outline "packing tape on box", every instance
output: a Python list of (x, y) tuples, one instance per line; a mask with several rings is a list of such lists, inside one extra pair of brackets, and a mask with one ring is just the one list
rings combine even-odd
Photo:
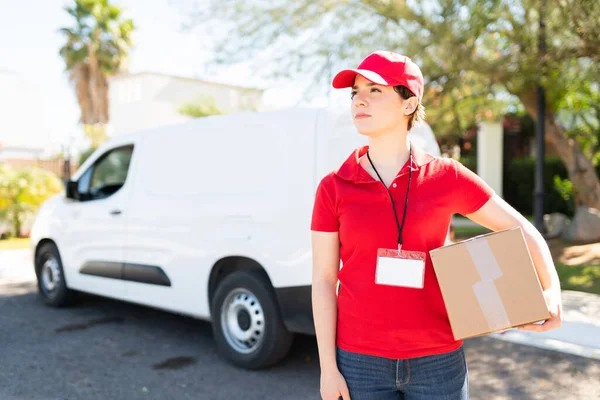
[(494, 281), (503, 275), (494, 255), (486, 239), (480, 239), (466, 242), (467, 249), (481, 278), (481, 280), (473, 285), (473, 290), (485, 317), (492, 332), (505, 328), (510, 326), (510, 321), (497, 289), (494, 283)]

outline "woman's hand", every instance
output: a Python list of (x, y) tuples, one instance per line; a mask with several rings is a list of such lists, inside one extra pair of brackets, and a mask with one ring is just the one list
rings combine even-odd
[(325, 371), (321, 373), (321, 394), (322, 400), (339, 400), (341, 396), (342, 400), (350, 400), (349, 392), (347, 386), (346, 382), (343, 376), (338, 369), (329, 371)]
[(560, 327), (562, 323), (562, 304), (560, 291), (554, 290), (552, 288), (544, 291), (544, 297), (550, 313), (550, 318), (546, 320), (543, 324), (527, 324), (519, 327), (518, 330), (525, 330), (537, 332), (543, 332)]

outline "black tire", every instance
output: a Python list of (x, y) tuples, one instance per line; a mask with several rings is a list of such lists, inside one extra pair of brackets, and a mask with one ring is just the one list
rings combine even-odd
[[(246, 369), (259, 369), (268, 367), (278, 363), (288, 354), (293, 340), (293, 334), (288, 331), (283, 324), (274, 291), (265, 275), (259, 271), (244, 270), (235, 272), (225, 277), (219, 284), (213, 298), (211, 310), (212, 318), (212, 328), (219, 353), (233, 364)], [(229, 304), (238, 303), (242, 311), (237, 313), (232, 312), (226, 315), (238, 315), (234, 324), (244, 333), (250, 333), (253, 327), (260, 327), (260, 335), (254, 335), (258, 338), (255, 342), (245, 341), (252, 344), (248, 348), (240, 350), (244, 345), (243, 341), (234, 340), (232, 345), (231, 333), (227, 339), (232, 321), (223, 321), (222, 314), (223, 310), (232, 310), (235, 306), (228, 307), (225, 302)], [(247, 325), (243, 319), (242, 313), (248, 310), (245, 306), (249, 307)], [(251, 293), (247, 297), (241, 292)], [(259, 304), (252, 304), (257, 300)], [(259, 333), (258, 329), (253, 333)], [(260, 324), (261, 318), (264, 323)]]
[[(35, 268), (37, 279), (38, 289), (38, 293), (43, 302), (48, 306), (57, 307), (67, 306), (73, 303), (75, 299), (75, 292), (69, 289), (67, 285), (62, 265), (61, 257), (57, 248), (53, 243), (48, 242), (42, 245), (35, 257)], [(51, 274), (52, 284), (51, 286), (44, 276), (47, 273)], [(48, 267), (45, 268), (46, 263), (53, 263), (57, 263), (52, 268)]]

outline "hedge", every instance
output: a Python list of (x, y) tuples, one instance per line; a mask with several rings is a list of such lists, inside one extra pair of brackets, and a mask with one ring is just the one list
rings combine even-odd
[[(531, 157), (515, 159), (505, 165), (503, 181), (503, 196), (505, 200), (521, 213), (525, 215), (533, 215), (533, 209), (535, 190), (535, 158)], [(563, 179), (568, 179), (567, 170), (560, 158), (553, 156), (549, 156), (545, 158), (544, 177), (544, 213), (560, 212), (569, 216), (572, 216), (574, 212), (574, 203), (572, 199), (565, 200), (554, 183), (555, 175)], [(476, 157), (465, 157), (460, 160), (466, 167), (476, 172)], [(596, 166), (596, 172), (600, 177), (600, 164)]]

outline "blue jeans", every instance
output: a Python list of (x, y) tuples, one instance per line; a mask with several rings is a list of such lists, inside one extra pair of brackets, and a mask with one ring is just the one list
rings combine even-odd
[(463, 347), (446, 354), (399, 360), (360, 354), (345, 351), (339, 348), (335, 349), (338, 368), (345, 379), (350, 393), (351, 400), (464, 400), (468, 399), (468, 372)]

